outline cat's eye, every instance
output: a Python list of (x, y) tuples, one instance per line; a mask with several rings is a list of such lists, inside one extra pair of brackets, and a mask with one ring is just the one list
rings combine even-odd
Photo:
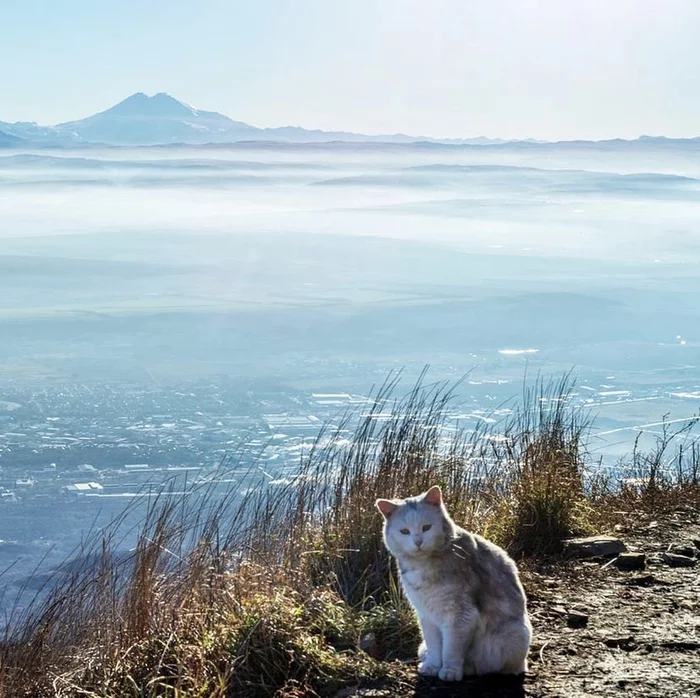
[(427, 525), (423, 525), (422, 530), (424, 532), (426, 532), (430, 530), (432, 526), (432, 524), (425, 524)]
[(408, 535), (410, 532), (408, 528), (404, 528), (400, 530), (400, 532), (401, 534)]

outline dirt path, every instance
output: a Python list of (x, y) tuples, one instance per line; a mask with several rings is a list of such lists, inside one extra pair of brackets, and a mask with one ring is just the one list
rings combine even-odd
[[(555, 577), (537, 579), (540, 592), (530, 603), (535, 629), (535, 639), (531, 656), (531, 674), (525, 682), (525, 695), (545, 698), (629, 695), (664, 698), (700, 696), (700, 560), (691, 567), (671, 567), (662, 557), (671, 545), (686, 546), (688, 553), (698, 555), (700, 551), (693, 541), (700, 541), (700, 514), (679, 511), (662, 523), (655, 522), (618, 534), (630, 550), (646, 553), (646, 568), (640, 571), (626, 572), (597, 561), (577, 563), (571, 573), (562, 579)], [(576, 612), (587, 617), (587, 623), (583, 618), (577, 619)]]
[[(529, 606), (534, 627), (534, 638), (530, 658), (530, 671), (525, 679), (496, 677), (451, 684), (416, 677), (414, 665), (408, 668), (405, 685), (388, 691), (379, 687), (345, 693), (366, 698), (381, 698), (398, 695), (437, 698), (460, 696), (487, 698), (576, 698), (628, 696), (651, 698), (687, 698), (700, 695), (700, 523), (700, 512), (680, 511), (661, 521), (636, 525), (633, 530), (617, 532), (629, 550), (645, 554), (645, 569), (635, 571), (622, 571), (600, 559), (556, 564), (532, 574), (527, 586), (538, 591), (530, 594)], [(673, 545), (686, 546), (685, 552), (695, 557), (686, 559), (687, 567), (671, 567), (662, 555)]]

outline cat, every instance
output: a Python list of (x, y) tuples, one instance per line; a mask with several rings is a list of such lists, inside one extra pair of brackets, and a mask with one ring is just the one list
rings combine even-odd
[(405, 499), (377, 499), (376, 506), (384, 517), (384, 541), (388, 550), (397, 559), (403, 590), (419, 619), (423, 640), (419, 650), (419, 674), (426, 676), (437, 676), (444, 681), (460, 681), (466, 675), (480, 675), (492, 673), (519, 674), (527, 671), (527, 658), (532, 631), (526, 608), (526, 599), (515, 564), (503, 549), (482, 537), (458, 527), (445, 509), (441, 489), (435, 485), (421, 495)]

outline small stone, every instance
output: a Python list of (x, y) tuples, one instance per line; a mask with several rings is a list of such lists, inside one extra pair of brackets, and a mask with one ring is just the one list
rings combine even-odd
[(370, 656), (376, 658), (378, 655), (378, 646), (376, 636), (374, 633), (367, 633), (360, 638), (359, 648)]
[(697, 551), (694, 545), (684, 544), (675, 544), (670, 547), (669, 552), (677, 555), (681, 555), (686, 557), (693, 558), (695, 557)]
[(583, 538), (575, 538), (564, 540), (565, 552), (574, 557), (582, 558), (589, 557), (606, 557), (616, 555), (626, 551), (626, 547), (621, 540), (612, 536), (602, 535)]
[(645, 553), (632, 553), (628, 552), (626, 553), (622, 553), (615, 559), (614, 564), (617, 568), (624, 571), (639, 570), (643, 570), (645, 567)]
[(568, 613), (567, 619), (567, 623), (568, 627), (574, 629), (583, 628), (587, 626), (589, 618), (587, 614), (580, 612), (572, 611)]
[(567, 609), (563, 606), (559, 605), (553, 605), (550, 609), (553, 614), (566, 619), (568, 627), (573, 628), (581, 628), (587, 625), (589, 616), (584, 608), (580, 607), (576, 607), (571, 609)]
[(663, 561), (671, 567), (691, 567), (695, 566), (697, 561), (693, 558), (669, 552), (663, 552), (662, 557)]
[(633, 636), (615, 636), (613, 637), (605, 638), (603, 641), (605, 645), (611, 648), (618, 648), (627, 651), (631, 651), (637, 648), (637, 644)]
[(647, 574), (643, 575), (635, 576), (626, 579), (623, 583), (628, 586), (641, 587), (664, 586), (669, 586), (671, 583), (665, 580), (658, 578), (651, 574)]

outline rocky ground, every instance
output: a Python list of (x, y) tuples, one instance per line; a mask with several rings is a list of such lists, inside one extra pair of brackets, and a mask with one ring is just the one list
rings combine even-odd
[(573, 563), (565, 576), (542, 576), (530, 604), (535, 633), (531, 656), (531, 672), (523, 687), (523, 695), (545, 698), (629, 695), (664, 698), (700, 695), (700, 561), (700, 516), (697, 512), (678, 511), (663, 521), (652, 521), (616, 533), (629, 550), (644, 553), (644, 569), (626, 571), (602, 559), (583, 560)]
[(619, 525), (614, 533), (625, 545), (628, 551), (642, 553), (643, 557), (624, 558), (631, 567), (643, 564), (643, 569), (619, 570), (615, 555), (585, 558), (554, 563), (525, 574), (534, 633), (529, 672), (525, 679), (495, 677), (450, 684), (416, 677), (415, 666), (409, 666), (404, 686), (391, 689), (381, 687), (350, 689), (342, 694), (372, 698), (406, 696), (445, 698), (449, 696), (469, 696), (485, 698), (581, 698), (608, 696), (641, 696), (651, 698), (684, 698), (700, 695), (700, 513), (683, 509), (657, 521), (639, 522), (629, 529)]

